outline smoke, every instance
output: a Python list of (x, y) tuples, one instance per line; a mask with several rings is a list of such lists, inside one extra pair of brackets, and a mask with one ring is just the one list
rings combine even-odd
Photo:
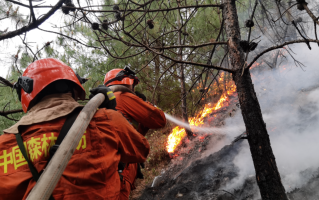
[[(263, 61), (263, 67), (268, 69), (256, 70), (251, 70), (253, 82), (262, 111), (264, 120), (266, 124), (272, 147), (283, 184), (287, 192), (305, 185), (313, 176), (318, 174), (319, 162), (318, 156), (319, 148), (319, 64), (317, 60), (319, 55), (319, 49), (315, 43), (311, 43), (312, 51), (308, 49), (306, 44), (298, 44), (291, 46), (293, 56), (306, 67), (296, 67), (296, 63), (285, 51), (281, 51), (289, 60), (282, 63), (279, 58), (277, 66), (273, 65), (273, 60), (272, 56), (277, 55), (273, 52), (262, 57), (275, 69), (270, 69)], [(230, 144), (236, 136), (245, 131), (245, 126), (241, 112), (237, 111), (235, 115), (225, 120), (225, 126), (220, 128), (208, 127), (196, 128), (196, 132), (216, 134), (217, 133), (223, 134), (227, 137), (217, 141), (215, 137), (211, 138), (211, 144), (207, 146), (207, 150), (201, 154), (207, 156), (216, 152), (224, 146)], [(240, 151), (233, 161), (239, 170), (239, 174), (237, 178), (232, 180), (224, 189), (228, 191), (242, 188), (246, 180), (255, 176), (255, 171), (248, 143), (245, 140)], [(259, 51), (265, 50), (276, 36), (269, 33), (268, 37), (261, 37), (262, 42), (259, 45)], [(180, 126), (187, 128), (189, 125), (184, 123), (180, 120), (166, 114), (167, 119)], [(259, 192), (257, 189), (255, 198), (259, 198)], [(289, 29), (288, 32), (294, 33), (296, 29)], [(302, 16), (304, 21), (310, 18), (307, 16)], [(291, 34), (290, 39), (299, 37)], [(310, 32), (309, 36), (313, 36)], [(256, 37), (260, 35), (259, 32)]]
[[(291, 191), (304, 185), (318, 172), (319, 162), (318, 156), (319, 148), (319, 75), (319, 65), (316, 59), (319, 54), (319, 48), (312, 44), (313, 50), (310, 52), (305, 44), (299, 44), (292, 47), (296, 59), (306, 66), (302, 68), (296, 67), (293, 59), (290, 59), (279, 66), (275, 69), (270, 70), (252, 70), (252, 78), (262, 111), (264, 120), (266, 124), (272, 147), (283, 184), (287, 192)], [(224, 127), (190, 127), (192, 131), (199, 133), (222, 134), (227, 136), (217, 141), (213, 136), (211, 143), (198, 159), (202, 158), (216, 152), (224, 146), (230, 144), (236, 136), (246, 130), (240, 110), (234, 116), (226, 119)], [(255, 177), (255, 172), (248, 143), (245, 141), (243, 147), (233, 161), (239, 170), (239, 174), (237, 178), (232, 180), (225, 188), (225, 190), (231, 191), (242, 187), (247, 178)], [(189, 128), (188, 124), (172, 116), (165, 114), (168, 120), (182, 127)], [(258, 191), (256, 191), (258, 197)]]
[[(294, 45), (292, 50), (296, 53), (295, 58), (307, 66), (302, 69), (295, 66), (294, 62), (290, 60), (286, 63), (282, 64), (278, 69), (265, 71), (261, 73), (256, 72), (252, 75), (255, 88), (260, 104), (269, 135), (273, 151), (276, 158), (278, 168), (281, 175), (282, 181), (287, 192), (304, 185), (313, 175), (319, 166), (318, 151), (319, 153), (319, 136), (318, 132), (319, 128), (319, 68), (317, 60), (319, 53), (319, 48), (312, 45), (314, 49), (310, 52), (306, 45)], [(226, 189), (234, 189), (243, 185), (245, 179), (250, 176), (255, 176), (255, 172), (248, 144), (246, 141), (246, 144), (234, 160), (234, 164), (239, 168), (240, 174), (237, 179), (228, 185)], [(242, 117), (241, 112), (237, 112), (235, 116), (226, 120), (225, 129), (244, 128), (244, 123)]]

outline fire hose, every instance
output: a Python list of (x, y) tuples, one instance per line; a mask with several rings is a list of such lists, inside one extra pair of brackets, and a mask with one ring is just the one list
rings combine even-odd
[(59, 147), (50, 161), (42, 174), (36, 184), (28, 195), (27, 200), (48, 200), (53, 191), (61, 177), (63, 172), (65, 169), (84, 133), (91, 120), (98, 108), (106, 98), (103, 94), (99, 93), (92, 98), (84, 107), (73, 124)]

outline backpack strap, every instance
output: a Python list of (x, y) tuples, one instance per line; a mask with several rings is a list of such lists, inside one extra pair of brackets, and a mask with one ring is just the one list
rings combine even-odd
[[(48, 164), (56, 151), (66, 135), (73, 124), (79, 113), (82, 109), (82, 107), (78, 107), (80, 108), (77, 108), (68, 115), (66, 120), (62, 127), (58, 137), (55, 144), (51, 147), (49, 152), (50, 156), (47, 162), (47, 164)], [(25, 146), (24, 146), (22, 137), (20, 133), (16, 134), (15, 134), (18, 145), (20, 150), (28, 164), (30, 170), (35, 181), (38, 181), (40, 174), (34, 166), (32, 162), (29, 160)], [(49, 199), (50, 200), (54, 200), (53, 196), (51, 195)]]
[[(34, 180), (37, 181), (38, 181), (38, 180), (40, 176), (39, 172), (37, 170), (34, 166), (32, 162), (29, 159), (27, 155), (27, 152), (25, 146), (24, 146), (22, 137), (20, 133), (16, 134), (15, 134), (18, 145), (20, 150), (28, 164), (30, 170), (32, 174)], [(49, 199), (50, 200), (55, 200), (53, 196), (52, 197), (52, 193)]]
[(16, 134), (15, 133), (17, 143), (18, 143), (19, 148), (23, 156), (27, 162), (30, 170), (32, 174), (34, 180), (36, 181), (38, 180), (40, 175), (39, 174), (36, 168), (35, 168), (33, 164), (29, 159), (27, 155), (27, 153), (25, 147), (23, 143), (23, 141), (22, 137), (20, 133)]
[(76, 119), (78, 115), (82, 109), (82, 107), (77, 107), (73, 112), (68, 115), (66, 120), (62, 127), (57, 139), (54, 145), (50, 148), (49, 153), (50, 156), (47, 163), (47, 165), (52, 158), (62, 142), (66, 135)]

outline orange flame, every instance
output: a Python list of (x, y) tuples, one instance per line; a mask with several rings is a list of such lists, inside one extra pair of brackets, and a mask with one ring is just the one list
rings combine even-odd
[(169, 153), (174, 152), (174, 151), (176, 147), (186, 135), (186, 133), (185, 129), (178, 126), (176, 127), (172, 130), (172, 132), (169, 136), (167, 142), (167, 150)]
[[(196, 127), (200, 126), (204, 124), (204, 118), (214, 111), (218, 110), (223, 107), (225, 102), (228, 100), (228, 96), (232, 94), (236, 91), (236, 87), (232, 82), (231, 84), (228, 88), (227, 92), (223, 93), (218, 102), (213, 106), (209, 103), (205, 105), (202, 111), (195, 117), (190, 117), (188, 120), (190, 126), (196, 126)], [(177, 126), (176, 126), (172, 131), (168, 137), (166, 148), (169, 153), (173, 153), (176, 148), (180, 143), (186, 135), (186, 132), (184, 128)], [(221, 76), (220, 80), (225, 77)]]

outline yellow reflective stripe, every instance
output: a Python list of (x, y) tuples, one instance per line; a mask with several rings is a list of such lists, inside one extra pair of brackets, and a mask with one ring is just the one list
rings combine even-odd
[(108, 91), (110, 92), (107, 92), (107, 97), (108, 95), (109, 100), (112, 100), (116, 98), (112, 91)]
[[(47, 157), (49, 152), (50, 147), (54, 145), (57, 139), (57, 138), (52, 131), (51, 133), (47, 134), (38, 135), (24, 142), (25, 149), (30, 160), (34, 161), (35, 160), (39, 160), (44, 157)], [(25, 159), (18, 146), (11, 147), (12, 148), (0, 151), (0, 175), (10, 173), (17, 170), (22, 166), (27, 165), (27, 161)], [(77, 150), (83, 150), (88, 148), (88, 142), (86, 136), (86, 131), (85, 131), (76, 149)]]

